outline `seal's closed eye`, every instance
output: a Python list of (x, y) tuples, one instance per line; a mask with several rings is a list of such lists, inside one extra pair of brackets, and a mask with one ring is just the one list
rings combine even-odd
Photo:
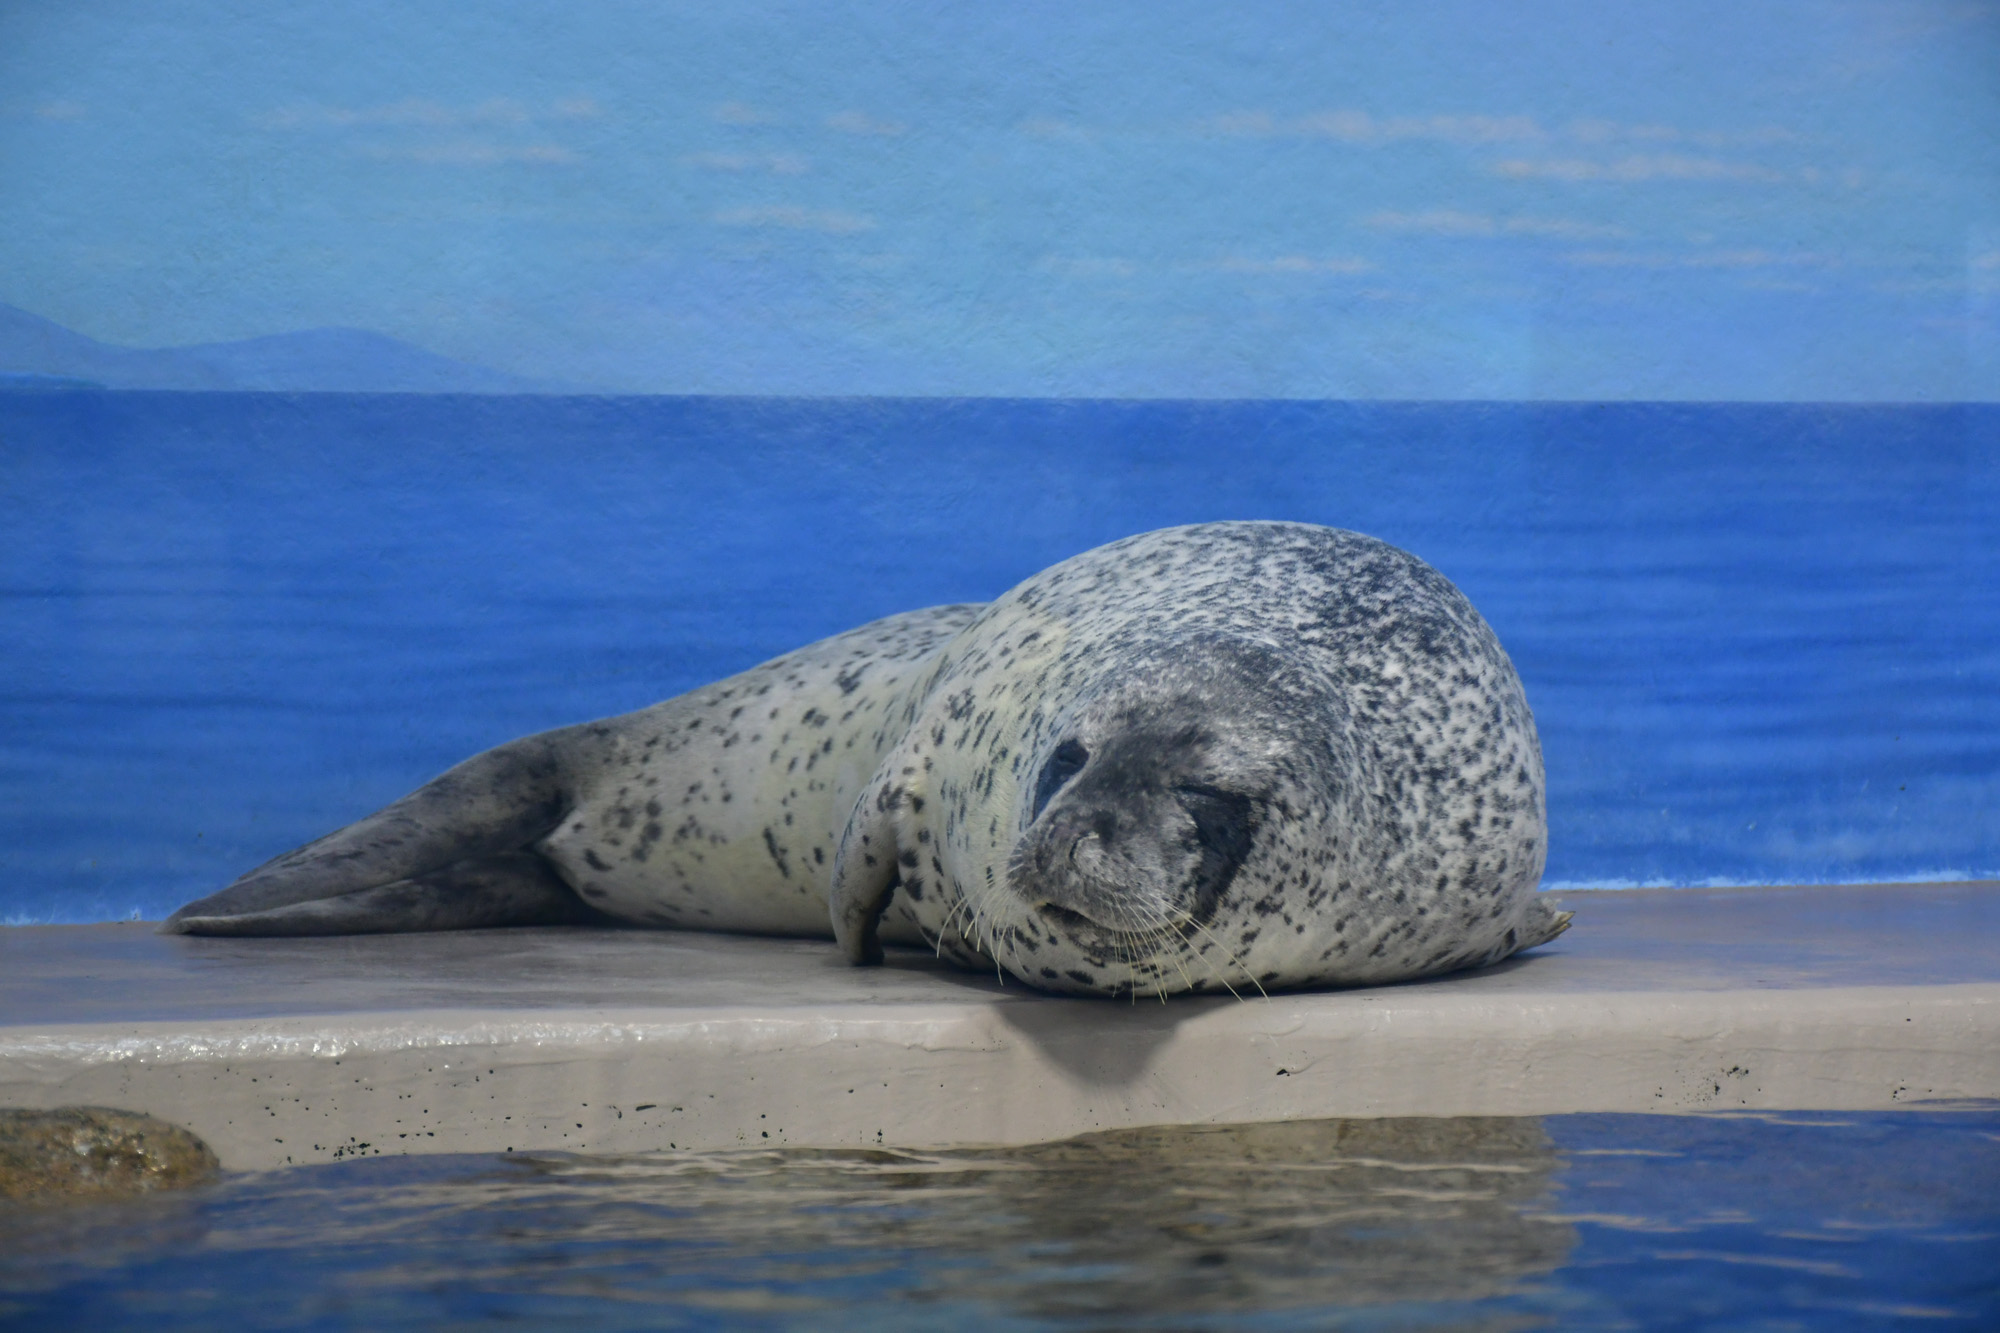
[(1050, 799), (1086, 765), (1090, 754), (1082, 744), (1070, 738), (1059, 745), (1045, 766), (1037, 782), (1030, 820), (1038, 818)]
[(1193, 821), (1201, 857), (1195, 884), (1195, 918), (1204, 919), (1211, 913), (1251, 850), (1256, 826), (1256, 806), (1250, 797), (1200, 784), (1183, 784), (1174, 788), (1175, 795)]

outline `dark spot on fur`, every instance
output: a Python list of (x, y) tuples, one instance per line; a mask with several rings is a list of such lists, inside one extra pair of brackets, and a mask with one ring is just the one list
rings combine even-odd
[(789, 878), (789, 870), (786, 858), (778, 844), (773, 830), (767, 826), (763, 831), (763, 838), (769, 854), (779, 870), (782, 878)]

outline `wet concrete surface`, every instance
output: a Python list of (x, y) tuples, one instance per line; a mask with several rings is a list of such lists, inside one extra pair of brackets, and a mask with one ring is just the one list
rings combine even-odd
[(1491, 969), (1400, 986), (1262, 997), (1128, 1002), (1053, 998), (904, 951), (876, 970), (846, 967), (830, 942), (567, 928), (290, 940), (228, 940), (156, 935), (146, 923), (0, 929), (0, 1106), (106, 1105), (151, 1112), (196, 1129), (231, 1166), (394, 1152), (551, 1148), (608, 1151), (664, 1146), (1028, 1143), (1121, 1126), (1374, 1115), (1504, 1115), (1754, 1107), (1846, 1109), (2000, 1095), (2000, 883), (1563, 893), (1577, 923), (1558, 941)]
[[(397, 1011), (429, 1007), (518, 1009), (623, 1006), (765, 1008), (824, 1002), (887, 1004), (955, 999), (1049, 1003), (1034, 991), (945, 965), (917, 950), (893, 950), (884, 969), (852, 969), (827, 941), (571, 927), (299, 939), (237, 939), (158, 934), (152, 923), (0, 928), (0, 1024), (145, 1021)], [(1490, 995), (2000, 982), (2000, 883), (1587, 891), (1550, 895), (1578, 914), (1571, 932), (1498, 968), (1411, 984)]]

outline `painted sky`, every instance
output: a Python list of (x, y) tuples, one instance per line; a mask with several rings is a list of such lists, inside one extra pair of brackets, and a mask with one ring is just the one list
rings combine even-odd
[(169, 346), (334, 325), (367, 328), (512, 373), (621, 391), (1156, 396), (1938, 400), (2000, 398), (2000, 6), (1947, 0), (1264, 4), (628, 3), (18, 0), (0, 7), (0, 299), (112, 342)]

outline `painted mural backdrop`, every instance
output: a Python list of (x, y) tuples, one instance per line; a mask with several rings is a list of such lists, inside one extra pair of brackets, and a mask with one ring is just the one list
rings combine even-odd
[(1064, 555), (1145, 527), (1219, 518), (1293, 518), (1370, 530), (1429, 559), (1473, 596), (1521, 667), (1549, 760), (1553, 883), (1680, 884), (2000, 875), (2000, 11), (1980, 3), (1466, 5), (145, 4), (0, 8), (0, 847), (0, 921), (156, 915), (263, 858), (377, 806), (471, 751), (529, 730), (638, 706), (884, 612), (989, 596)]

